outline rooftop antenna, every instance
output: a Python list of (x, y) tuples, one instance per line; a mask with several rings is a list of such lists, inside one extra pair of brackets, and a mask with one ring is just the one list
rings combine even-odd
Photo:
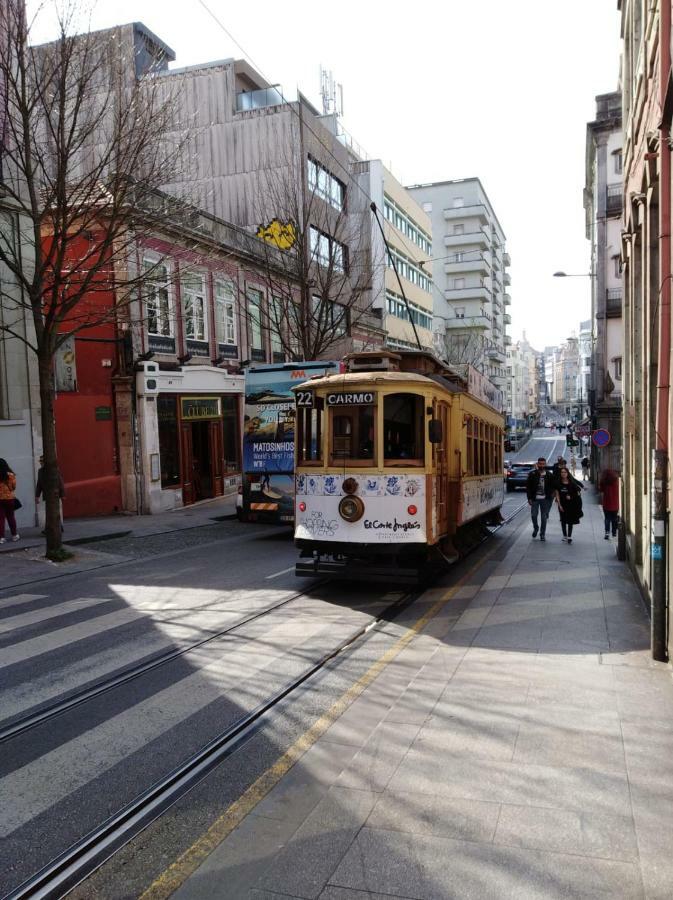
[(335, 83), (332, 71), (325, 69), (321, 64), (320, 69), (320, 90), (322, 101), (323, 114), (341, 116), (343, 115), (343, 88), (342, 84)]

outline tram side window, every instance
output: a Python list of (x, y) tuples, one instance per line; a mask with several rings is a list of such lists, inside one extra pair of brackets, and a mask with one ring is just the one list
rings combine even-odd
[(297, 457), (299, 463), (320, 463), (322, 459), (322, 426), (323, 402), (321, 398), (317, 398), (315, 408), (297, 408)]
[(375, 406), (358, 406), (347, 409), (341, 408), (331, 408), (331, 463), (336, 464), (345, 461), (365, 466), (370, 466), (374, 464), (374, 448)]
[(424, 400), (422, 396), (403, 393), (384, 396), (384, 420), (383, 424), (384, 458), (385, 464), (416, 466), (422, 466), (424, 462), (425, 439), (424, 441), (423, 422)]
[(472, 474), (477, 475), (479, 474), (479, 420), (475, 418), (473, 420), (473, 457)]
[(465, 457), (466, 463), (465, 468), (468, 475), (474, 475), (473, 454), (473, 420), (472, 416), (466, 416), (466, 452)]

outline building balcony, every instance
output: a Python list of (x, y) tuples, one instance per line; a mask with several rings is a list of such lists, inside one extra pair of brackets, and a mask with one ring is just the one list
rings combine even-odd
[(491, 290), (482, 286), (474, 286), (454, 289), (448, 289), (444, 291), (444, 295), (447, 300), (452, 303), (456, 303), (460, 301), (478, 300), (482, 302), (490, 302), (491, 298)]
[(504, 363), (506, 360), (506, 354), (504, 349), (501, 345), (493, 344), (487, 349), (486, 353), (487, 357), (492, 360), (495, 360), (500, 363)]
[(507, 325), (511, 325), (511, 316), (509, 313), (505, 313), (503, 317), (504, 324)]
[(623, 188), (621, 183), (611, 184), (606, 186), (606, 211), (608, 215), (619, 215), (622, 211), (622, 206)]
[(506, 271), (503, 276), (503, 282), (505, 286), (510, 286), (511, 284), (511, 276)]
[(457, 261), (449, 261), (444, 264), (444, 270), (446, 274), (475, 273), (486, 276), (490, 275), (490, 263), (485, 259), (482, 258), (478, 259), (465, 259)]
[(511, 260), (510, 255), (506, 250), (503, 254), (503, 264), (506, 268), (507, 267), (511, 265)]
[(503, 301), (505, 306), (507, 306), (511, 305), (511, 298), (510, 294), (504, 292), (503, 297)]
[(606, 290), (606, 302), (605, 313), (607, 318), (621, 318), (622, 314), (622, 292), (621, 287), (617, 289), (610, 289)]
[(470, 246), (474, 246), (483, 249), (490, 247), (491, 241), (487, 230), (483, 228), (457, 234), (444, 235), (444, 245), (448, 248)]
[(478, 219), (481, 224), (487, 224), (489, 220), (486, 208), (482, 203), (470, 206), (455, 207), (443, 209), (445, 220), (450, 221), (458, 219), (474, 218)]
[(488, 329), (491, 327), (491, 320), (485, 315), (478, 315), (476, 316), (465, 316), (445, 319), (443, 320), (445, 328), (452, 331), (457, 330)]
[(505, 335), (504, 340), (505, 345), (510, 347), (512, 343), (512, 339), (510, 335)]
[(255, 110), (273, 106), (284, 105), (286, 102), (282, 94), (282, 90), (278, 86), (265, 88), (249, 91), (243, 91), (236, 94), (236, 111), (241, 112)]

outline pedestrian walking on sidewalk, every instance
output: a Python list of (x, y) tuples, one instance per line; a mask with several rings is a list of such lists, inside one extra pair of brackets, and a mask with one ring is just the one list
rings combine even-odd
[(609, 540), (611, 532), (613, 538), (617, 536), (617, 532), (619, 515), (619, 476), (617, 472), (611, 469), (606, 469), (602, 475), (599, 486), (602, 497), (602, 507), (604, 515), (604, 524), (605, 530), (604, 539)]
[(17, 501), (15, 496), (16, 482), (16, 476), (9, 466), (6, 460), (0, 458), (0, 544), (5, 544), (5, 519), (9, 526), (13, 542), (17, 542), (20, 538), (17, 529), (15, 515), (15, 510), (17, 507)]
[(583, 515), (582, 509), (581, 488), (572, 477), (567, 467), (561, 467), (555, 487), (555, 498), (558, 506), (563, 537), (563, 541), (571, 545), (572, 541), (573, 526), (579, 524), (580, 520)]
[(585, 482), (589, 480), (590, 468), (590, 461), (588, 457), (584, 456), (581, 462), (582, 473), (582, 477)]
[[(528, 501), (531, 511), (531, 518), (533, 526), (532, 538), (536, 538), (539, 532), (541, 541), (545, 541), (547, 520), (554, 496), (554, 480), (551, 474), (546, 470), (546, 457), (540, 457), (537, 462), (536, 467), (529, 473), (526, 486)], [(538, 513), (540, 517), (540, 523), (538, 527)]]
[(577, 460), (575, 455), (571, 452), (570, 466), (571, 472), (573, 476), (574, 477), (576, 473), (577, 464)]

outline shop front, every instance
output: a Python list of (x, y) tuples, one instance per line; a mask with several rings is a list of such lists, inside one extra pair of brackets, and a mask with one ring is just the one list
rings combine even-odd
[(143, 509), (148, 512), (158, 512), (235, 492), (240, 484), (241, 464), (241, 423), (244, 379), (210, 367), (184, 367), (180, 372), (160, 372), (155, 364), (147, 363), (138, 375), (138, 412), (143, 450)]

